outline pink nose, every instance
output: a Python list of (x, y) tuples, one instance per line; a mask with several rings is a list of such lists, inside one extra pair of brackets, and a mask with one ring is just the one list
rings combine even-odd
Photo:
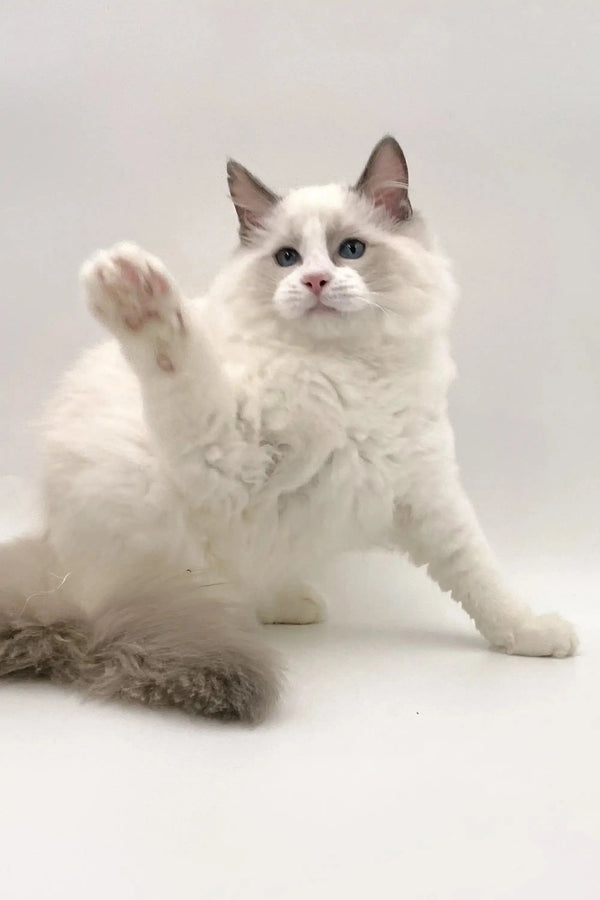
[(302, 280), (303, 284), (307, 286), (315, 296), (319, 296), (323, 289), (329, 282), (329, 278), (327, 274), (322, 272), (318, 272), (316, 273), (312, 273), (306, 276)]

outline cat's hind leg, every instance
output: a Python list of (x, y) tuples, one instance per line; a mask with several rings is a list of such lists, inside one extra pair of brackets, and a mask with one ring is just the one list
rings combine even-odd
[(259, 606), (258, 612), (260, 621), (264, 624), (293, 624), (302, 625), (322, 622), (326, 616), (326, 602), (322, 595), (311, 585), (302, 581), (295, 581), (281, 588), (268, 600), (262, 602)]

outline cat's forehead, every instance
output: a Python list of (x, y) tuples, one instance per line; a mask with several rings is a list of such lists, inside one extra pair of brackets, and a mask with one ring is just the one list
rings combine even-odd
[(341, 185), (332, 184), (330, 185), (305, 187), (292, 191), (284, 197), (278, 206), (277, 215), (277, 225), (298, 233), (303, 232), (306, 226), (319, 223), (325, 232), (349, 219), (354, 220), (361, 214), (361, 204), (355, 192)]

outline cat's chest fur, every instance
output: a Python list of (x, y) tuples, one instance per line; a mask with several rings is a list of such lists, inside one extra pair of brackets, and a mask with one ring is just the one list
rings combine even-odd
[(326, 521), (334, 544), (338, 535), (341, 544), (362, 546), (379, 537), (392, 526), (395, 497), (404, 490), (416, 445), (416, 436), (434, 399), (424, 387), (423, 377), (393, 361), (292, 355), (262, 359), (239, 378), (242, 415), (272, 460), (267, 479), (251, 504), (257, 515), (270, 517), (279, 534), (286, 534), (288, 540), (301, 540)]

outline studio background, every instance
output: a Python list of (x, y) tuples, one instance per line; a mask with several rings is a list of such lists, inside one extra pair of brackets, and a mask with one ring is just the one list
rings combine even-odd
[[(397, 136), (408, 158), (413, 206), (423, 211), (453, 260), (461, 291), (453, 332), (459, 375), (450, 402), (464, 482), (511, 579), (540, 611), (555, 608), (578, 622), (584, 645), (580, 658), (566, 662), (513, 660), (488, 654), (464, 615), (401, 561), (379, 558), (338, 563), (329, 578), (333, 601), (330, 625), (271, 634), (291, 661), (289, 694), (278, 719), (258, 735), (126, 710), (99, 709), (45, 687), (0, 687), (0, 755), (6, 784), (0, 808), (0, 858), (12, 899), (31, 897), (39, 872), (22, 869), (25, 845), (50, 868), (52, 886), (43, 896), (99, 896), (112, 885), (115, 897), (164, 896), (162, 885), (177, 884), (178, 896), (233, 897), (359, 896), (376, 887), (406, 897), (559, 897), (577, 869), (577, 897), (595, 897), (598, 777), (597, 617), (600, 486), (598, 221), (600, 10), (593, 1), (413, 2), (199, 0), (57, 3), (5, 0), (0, 11), (0, 103), (1, 131), (0, 526), (4, 534), (16, 532), (29, 515), (31, 488), (38, 464), (33, 423), (61, 373), (84, 347), (104, 336), (78, 299), (77, 270), (92, 250), (129, 238), (162, 257), (187, 293), (200, 294), (235, 245), (235, 214), (227, 196), (224, 161), (231, 154), (277, 191), (309, 183), (356, 180), (374, 143), (387, 131)], [(117, 842), (110, 800), (120, 784), (119, 827), (131, 828), (132, 856)], [(165, 828), (164, 819), (186, 823), (188, 838)], [(76, 849), (66, 870), (56, 859), (69, 843)], [(444, 763), (422, 746), (453, 747)], [(516, 876), (500, 864), (503, 848), (520, 869)], [(413, 732), (416, 710), (429, 721), (424, 732)], [(49, 833), (34, 829), (40, 802)], [(47, 810), (50, 800), (58, 805), (56, 829)], [(226, 862), (228, 841), (233, 843), (233, 868)]]

